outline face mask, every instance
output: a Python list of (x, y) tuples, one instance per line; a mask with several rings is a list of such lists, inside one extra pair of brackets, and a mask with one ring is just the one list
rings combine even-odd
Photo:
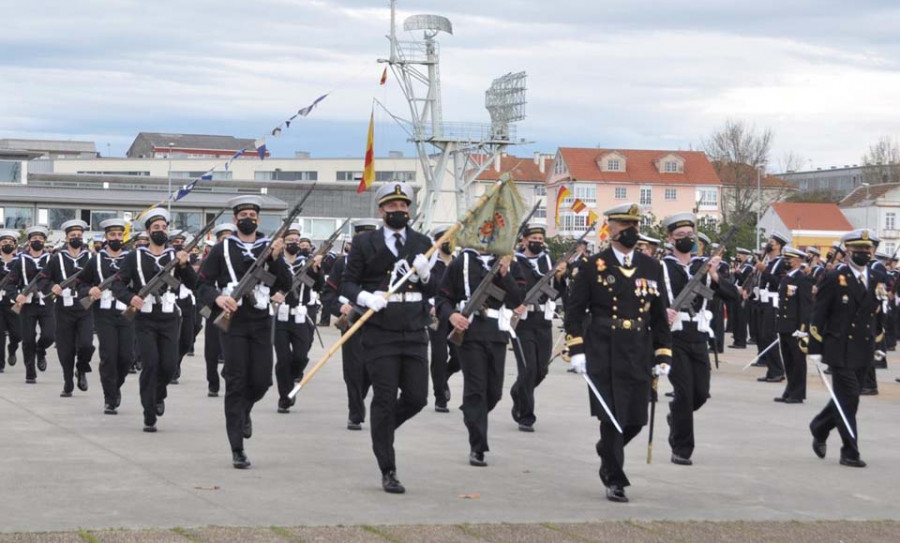
[(528, 250), (533, 254), (540, 254), (543, 250), (543, 243), (539, 242), (528, 242)]
[(83, 244), (83, 238), (79, 238), (75, 237), (77, 238), (72, 238), (69, 240), (69, 244), (72, 248), (76, 249), (81, 248)]
[(183, 243), (174, 244), (173, 242), (172, 247), (176, 252), (182, 250), (184, 245), (183, 246)]
[(310, 249), (299, 249), (299, 255), (303, 257), (308, 257), (311, 253)]
[(616, 241), (626, 248), (629, 249), (633, 248), (639, 240), (639, 234), (637, 228), (632, 226), (620, 232), (617, 240)]
[(107, 245), (109, 249), (115, 252), (121, 250), (123, 243), (121, 240), (111, 240), (107, 242)]
[(250, 235), (254, 233), (257, 229), (257, 223), (255, 219), (251, 218), (243, 218), (238, 220), (237, 227), (241, 234)]
[(151, 242), (158, 246), (164, 246), (168, 240), (168, 236), (166, 232), (162, 231), (154, 231), (149, 234)]
[(774, 250), (774, 246), (770, 241), (765, 247), (766, 254), (767, 253), (769, 253), (773, 251)]
[(285, 248), (286, 252), (291, 255), (296, 255), (300, 251), (299, 246), (298, 244), (294, 243), (290, 243), (285, 246)]
[(863, 267), (869, 263), (871, 256), (868, 252), (853, 252), (851, 257), (852, 261), (856, 266)]
[(440, 248), (443, 253), (447, 255), (449, 255), (452, 253), (452, 249), (450, 243), (448, 242), (444, 242), (441, 246)]
[(41, 251), (44, 247), (44, 242), (39, 240), (35, 240), (30, 242), (30, 245), (33, 251)]
[(15, 250), (15, 246), (13, 245), (4, 245), (2, 248), (2, 252), (5, 254), (12, 254)]
[(409, 218), (408, 212), (404, 211), (392, 211), (385, 213), (384, 221), (390, 228), (398, 230), (402, 229), (408, 224)]
[(675, 241), (674, 245), (676, 250), (681, 253), (691, 253), (693, 249), (695, 242), (694, 238), (691, 236), (682, 238)]

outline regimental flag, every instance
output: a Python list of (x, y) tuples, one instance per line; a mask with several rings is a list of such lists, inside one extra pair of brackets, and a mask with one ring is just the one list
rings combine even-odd
[(571, 207), (571, 208), (576, 214), (580, 214), (586, 207), (586, 206), (583, 201), (579, 200), (581, 199), (576, 198), (573, 203)]
[(472, 212), (468, 220), (464, 221), (456, 238), (457, 245), (502, 256), (513, 254), (520, 224), (527, 213), (526, 207), (510, 174), (506, 173), (501, 178), (501, 186), (486, 201), (482, 206)]
[(374, 104), (373, 104), (368, 131), (363, 176), (358, 186), (357, 193), (364, 193), (373, 183), (375, 176), (374, 151)]
[(388, 71), (387, 72), (387, 67), (385, 67), (382, 75), (380, 81), (380, 85), (382, 86), (386, 84)]
[[(605, 219), (601, 227), (598, 231), (598, 238), (602, 241), (606, 241), (609, 236), (609, 227), (608, 223)], [(588, 220), (590, 224), (600, 219), (593, 211), (589, 211)]]
[(555, 213), (556, 226), (559, 227), (560, 225), (560, 214), (559, 212), (562, 201), (571, 195), (571, 191), (563, 185), (561, 185), (557, 195)]

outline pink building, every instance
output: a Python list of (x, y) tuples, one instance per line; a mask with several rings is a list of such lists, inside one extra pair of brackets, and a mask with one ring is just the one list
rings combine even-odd
[[(642, 206), (647, 224), (658, 222), (666, 215), (693, 210), (700, 216), (721, 217), (722, 184), (705, 153), (694, 151), (645, 150), (622, 150), (587, 148), (559, 148), (547, 175), (548, 222), (548, 235), (580, 235), (587, 226), (588, 209), (600, 215), (604, 210), (626, 202), (636, 202)], [(560, 227), (556, 228), (555, 203), (557, 193), (563, 185), (573, 193), (561, 203), (559, 210)], [(580, 213), (576, 213), (570, 208), (576, 197), (588, 207)]]

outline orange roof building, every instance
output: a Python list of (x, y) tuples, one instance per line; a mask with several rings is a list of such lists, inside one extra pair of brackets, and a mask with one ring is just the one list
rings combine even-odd
[(789, 243), (796, 248), (803, 249), (815, 246), (824, 252), (830, 247), (832, 242), (839, 239), (842, 235), (854, 228), (837, 205), (832, 203), (799, 203), (781, 202), (772, 204), (765, 212), (761, 218), (760, 225), (764, 236), (768, 236), (777, 231), (783, 234), (789, 239)]

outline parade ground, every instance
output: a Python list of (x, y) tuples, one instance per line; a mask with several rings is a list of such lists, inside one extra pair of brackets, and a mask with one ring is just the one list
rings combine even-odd
[[(185, 358), (181, 383), (171, 386), (157, 434), (143, 433), (136, 374), (128, 376), (118, 416), (104, 415), (95, 355), (89, 390), (61, 399), (62, 378), (54, 347), (49, 354), (49, 366), (34, 385), (25, 385), (23, 361), (0, 375), (0, 541), (148, 541), (472, 541), (900, 541), (899, 471), (900, 414), (900, 353), (889, 353), (889, 370), (878, 370), (880, 396), (862, 397), (858, 416), (861, 456), (869, 465), (861, 470), (838, 465), (840, 438), (833, 432), (824, 461), (813, 455), (808, 423), (827, 401), (827, 392), (813, 369), (809, 372), (807, 402), (796, 406), (772, 402), (784, 384), (758, 383), (762, 368), (742, 369), (756, 351), (727, 349), (712, 377), (712, 398), (695, 416), (697, 446), (691, 467), (676, 466), (669, 461), (665, 402), (658, 404), (653, 462), (648, 466), (646, 429), (626, 449), (630, 504), (609, 503), (597, 474), (598, 423), (588, 415), (588, 392), (581, 376), (565, 372), (568, 366), (557, 359), (537, 393), (535, 433), (521, 433), (511, 418), (508, 391), (491, 416), (488, 468), (469, 467), (467, 434), (458, 408), (463, 381), (458, 373), (451, 378), (451, 413), (435, 413), (432, 403), (397, 432), (398, 476), (408, 490), (403, 496), (383, 493), (366, 423), (362, 432), (346, 430), (347, 408), (339, 355), (303, 389), (291, 414), (277, 414), (274, 386), (253, 411), (254, 437), (245, 445), (253, 469), (233, 470), (224, 426), (223, 397), (207, 398), (201, 333), (193, 356)], [(508, 353), (505, 391), (515, 379), (515, 359)], [(326, 347), (338, 339), (336, 330), (321, 328)], [(313, 364), (324, 351), (316, 342), (311, 353)], [(661, 393), (672, 389), (661, 381)]]

